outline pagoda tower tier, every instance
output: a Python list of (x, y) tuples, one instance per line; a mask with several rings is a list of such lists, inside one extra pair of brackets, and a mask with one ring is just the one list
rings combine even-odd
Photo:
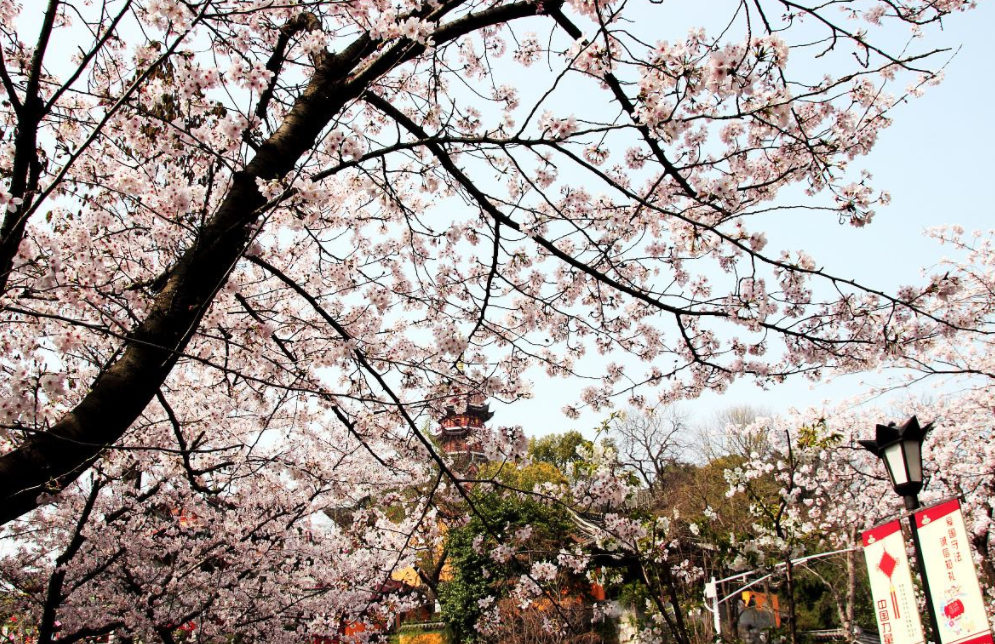
[(472, 441), (479, 440), (481, 432), (486, 430), (486, 424), (494, 414), (480, 396), (468, 397), (465, 407), (461, 409), (455, 404), (447, 406), (445, 414), (439, 421), (439, 425), (434, 432), (439, 445), (446, 454), (455, 457), (462, 469), (472, 462), (486, 461), (483, 454), (473, 448)]

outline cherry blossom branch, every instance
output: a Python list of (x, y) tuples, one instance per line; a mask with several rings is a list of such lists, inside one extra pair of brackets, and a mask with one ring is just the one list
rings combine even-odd
[[(14, 210), (6, 212), (0, 231), (0, 293), (5, 292), (12, 271), (14, 258), (20, 246), (28, 219), (57, 190), (73, 165), (102, 133), (103, 129), (119, 110), (164, 61), (171, 57), (211, 4), (208, 0), (187, 31), (176, 38), (171, 46), (138, 77), (104, 115), (84, 142), (74, 150), (44, 190), (34, 200), (28, 196), (37, 190), (38, 178), (41, 171), (37, 161), (37, 138), (38, 128), (45, 113), (38, 97), (32, 98), (30, 81), (26, 93), (23, 114), (19, 119), (18, 137), (15, 146), (15, 160), (9, 194), (21, 201)], [(59, 0), (50, 0), (50, 7), (57, 5)]]
[[(205, 224), (197, 242), (181, 256), (142, 323), (136, 327), (122, 349), (118, 360), (100, 373), (86, 397), (44, 435), (35, 435), (28, 443), (0, 457), (0, 495), (5, 496), (0, 522), (6, 522), (34, 507), (35, 490), (44, 484), (62, 486), (78, 477), (101, 452), (68, 451), (58, 446), (61, 437), (97, 445), (109, 445), (119, 438), (155, 394), (223, 283), (255, 233), (250, 229), (266, 203), (255, 181), (279, 178), (288, 173), (313, 144), (332, 116), (355, 96), (360, 95), (374, 78), (424, 50), (424, 45), (399, 44), (359, 70), (352, 69), (372, 51), (375, 41), (363, 34), (339, 54), (324, 56), (307, 88), (243, 172), (235, 173), (227, 194), (212, 219)], [(543, 8), (529, 2), (517, 2), (466, 15), (436, 29), (434, 37), (438, 45), (485, 26), (540, 13)], [(202, 17), (211, 4), (205, 3), (197, 17)], [(444, 5), (439, 11), (451, 9), (454, 5)]]
[[(182, 427), (174, 411), (160, 390), (156, 395), (157, 401), (166, 413), (179, 446), (185, 473), (189, 483), (194, 490), (209, 495), (218, 495), (223, 488), (209, 487), (199, 482), (198, 476), (216, 471), (234, 465), (233, 461), (224, 461), (205, 469), (194, 468), (190, 459), (191, 451), (188, 447), (182, 432)], [(200, 438), (194, 440), (194, 449), (196, 449)]]
[(122, 8), (104, 29), (104, 33), (98, 39), (77, 65), (75, 70), (59, 88), (54, 91), (47, 101), (43, 110), (44, 114), (50, 113), (63, 94), (78, 80), (89, 64), (104, 47), (109, 40), (114, 36), (118, 25), (131, 7), (133, 0), (126, 0)]
[(55, 631), (56, 612), (63, 599), (62, 590), (66, 575), (66, 567), (82, 546), (85, 539), (82, 534), (84, 527), (89, 520), (98, 496), (105, 483), (102, 479), (94, 477), (91, 483), (91, 488), (83, 508), (76, 523), (75, 530), (66, 548), (56, 559), (56, 567), (50, 578), (47, 590), (41, 619), (39, 623), (38, 638), (39, 644), (48, 644), (52, 642)]
[(479, 308), (478, 316), (474, 326), (467, 337), (467, 344), (471, 342), (474, 336), (483, 324), (486, 316), (486, 312), (491, 296), (491, 290), (493, 285), (493, 281), (498, 272), (498, 263), (500, 247), (500, 221), (495, 221), (493, 230), (494, 238), (492, 258), (484, 288), (484, 293), (483, 300)]
[[(676, 315), (689, 312), (669, 305), (645, 293), (625, 285), (558, 249), (553, 243), (538, 235), (530, 235), (539, 246), (571, 267), (596, 279), (619, 291), (669, 313)], [(522, 227), (516, 222), (496, 208), (490, 200), (454, 163), (451, 158), (437, 142), (425, 143), (447, 171), (474, 199), (483, 210), (495, 220), (520, 233), (526, 234)], [(392, 118), (421, 140), (432, 140), (425, 131), (413, 121), (384, 99), (372, 93), (367, 93), (362, 98)], [(718, 312), (700, 311), (693, 315), (722, 316)]]
[[(379, 372), (371, 364), (358, 345), (351, 350), (357, 361), (374, 379), (391, 400), (395, 408), (411, 432), (423, 447), (439, 469), (442, 476), (453, 482), (457, 492), (473, 514), (480, 519), (486, 531), (500, 543), (501, 541), (495, 528), (483, 513), (478, 508), (466, 489), (460, 484), (460, 480), (437, 451), (431, 441), (426, 438), (409, 414), (405, 405)], [(277, 278), (310, 304), (313, 309), (346, 341), (355, 343), (354, 337), (337, 320), (326, 311), (316, 299), (295, 281), (267, 261), (255, 255), (246, 255), (247, 259), (265, 269)], [(562, 610), (555, 598), (551, 597), (553, 607), (558, 613)], [(525, 573), (536, 584), (530, 572)]]
[[(60, 0), (49, 0), (40, 31), (31, 59), (23, 104), (26, 109), (34, 111), (42, 106), (39, 94), (40, 80), (43, 69), (43, 62), (48, 44), (52, 33)], [(36, 117), (40, 120), (42, 114), (38, 113)]]
[(2, 83), (15, 114), (15, 115), (20, 116), (23, 106), (17, 94), (12, 80), (8, 71), (2, 47), (0, 47), (0, 80)]
[(268, 85), (261, 94), (255, 110), (256, 117), (262, 120), (266, 118), (269, 103), (273, 97), (281, 69), (285, 60), (288, 46), (292, 38), (302, 31), (311, 31), (320, 28), (320, 22), (314, 14), (302, 12), (288, 22), (280, 29), (278, 38), (272, 54), (266, 64), (265, 69), (272, 74)]

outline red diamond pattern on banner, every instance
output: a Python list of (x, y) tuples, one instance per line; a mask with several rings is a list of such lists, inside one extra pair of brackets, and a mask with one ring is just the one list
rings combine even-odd
[(898, 561), (886, 551), (882, 555), (880, 560), (878, 563), (878, 567), (886, 576), (890, 578), (894, 572)]

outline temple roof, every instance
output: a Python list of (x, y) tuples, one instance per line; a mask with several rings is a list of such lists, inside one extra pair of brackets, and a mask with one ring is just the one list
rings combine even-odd
[(467, 404), (465, 410), (457, 412), (455, 405), (450, 405), (446, 407), (446, 414), (440, 421), (459, 416), (468, 416), (485, 422), (493, 418), (494, 412), (489, 410), (489, 404), (485, 403), (479, 404), (475, 404), (471, 402)]

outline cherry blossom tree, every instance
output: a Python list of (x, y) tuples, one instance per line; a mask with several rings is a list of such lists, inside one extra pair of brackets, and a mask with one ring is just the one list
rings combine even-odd
[[(39, 9), (1, 0), (0, 35), (3, 134), (0, 245), (0, 424), (0, 519), (18, 554), (4, 557), (4, 584), (16, 588), (42, 639), (52, 640), (56, 621), (76, 639), (112, 628), (168, 642), (180, 624), (282, 638), (298, 623), (331, 633), (345, 621), (380, 620), (404, 606), (382, 583), (432, 536), (433, 499), (442, 494), (470, 502), (466, 485), (419, 427), (470, 394), (510, 402), (529, 395), (531, 368), (582, 383), (569, 413), (610, 408), (617, 399), (638, 407), (723, 389), (740, 376), (767, 382), (828, 369), (858, 370), (895, 356), (915, 356), (979, 321), (978, 314), (932, 305), (951, 292), (945, 276), (891, 295), (825, 272), (804, 252), (767, 248), (762, 215), (802, 204), (801, 217), (826, 215), (863, 227), (889, 197), (848, 166), (869, 151), (901, 100), (935, 81), (942, 58), (926, 37), (892, 49), (890, 34), (928, 35), (948, 13), (972, 7), (964, 0), (760, 1), (728, 2), (721, 27), (663, 34), (667, 4), (570, 0), (290, 3), (221, 0), (50, 1)], [(493, 436), (490, 451), (521, 451), (521, 429), (504, 428)], [(805, 204), (774, 201), (792, 184), (805, 188)], [(607, 478), (593, 494), (619, 495)], [(352, 589), (328, 605), (328, 588)], [(603, 354), (594, 372), (583, 358)]]
[[(925, 505), (955, 496), (963, 498), (975, 560), (991, 614), (995, 604), (995, 577), (990, 563), (993, 557), (992, 486), (995, 479), (991, 448), (992, 406), (978, 406), (981, 388), (936, 398), (909, 398), (887, 409), (853, 400), (833, 406), (801, 410), (770, 419), (759, 419), (748, 431), (763, 426), (773, 445), (771, 454), (758, 454), (729, 473), (730, 495), (744, 494), (758, 518), (757, 533), (740, 545), (743, 553), (758, 561), (851, 548), (860, 545), (861, 532), (905, 510), (900, 498), (895, 494), (879, 460), (856, 443), (872, 434), (874, 425), (914, 414), (936, 420), (936, 428), (923, 445), (926, 485), (920, 497)], [(848, 630), (854, 623), (859, 559), (851, 553), (842, 558), (845, 583), (831, 589), (837, 604), (840, 622)], [(775, 492), (766, 500), (757, 497), (756, 482), (763, 481), (768, 492), (773, 479)]]

